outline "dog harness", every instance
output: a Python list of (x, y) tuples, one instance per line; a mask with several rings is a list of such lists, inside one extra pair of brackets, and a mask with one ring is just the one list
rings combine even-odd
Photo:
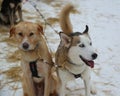
[[(73, 75), (74, 75), (75, 78), (77, 78), (81, 77), (81, 74), (75, 74), (66, 69), (68, 71)], [(62, 66), (57, 66), (58, 68), (62, 68)]]
[(77, 78), (81, 77), (81, 74), (73, 74), (75, 78)]
[(41, 78), (40, 77), (39, 75), (38, 77), (37, 65), (37, 60), (35, 61), (33, 61), (29, 63), (30, 69), (33, 77)]
[[(72, 74), (74, 75), (75, 78), (78, 78), (81, 77), (81, 74), (74, 74), (73, 72)], [(69, 62), (70, 64), (72, 64), (72, 65), (77, 65), (69, 60), (66, 61)], [(71, 73), (71, 72), (70, 72)]]
[[(75, 78), (77, 78), (81, 77), (81, 74), (75, 74), (66, 69), (68, 71), (73, 75), (74, 75)], [(76, 64), (68, 60), (67, 61), (67, 62), (73, 65), (77, 65)], [(59, 66), (55, 65), (59, 68), (63, 68), (63, 66)]]

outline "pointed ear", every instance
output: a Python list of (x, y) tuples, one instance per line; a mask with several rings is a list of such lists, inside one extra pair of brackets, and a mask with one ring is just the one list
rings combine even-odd
[(38, 24), (37, 27), (39, 32), (43, 35), (44, 35), (43, 29), (42, 25)]
[(61, 46), (65, 46), (65, 47), (69, 48), (69, 47), (71, 44), (71, 37), (68, 36), (62, 32), (59, 33), (61, 40)]
[(10, 28), (10, 36), (8, 37), (13, 37), (11, 36), (15, 35), (15, 26), (14, 26)]
[(88, 25), (86, 25), (86, 29), (84, 30), (83, 34), (88, 34), (89, 29)]

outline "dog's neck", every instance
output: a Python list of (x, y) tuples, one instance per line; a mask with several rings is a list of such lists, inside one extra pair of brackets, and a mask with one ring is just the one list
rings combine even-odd
[(68, 60), (67, 59), (65, 66), (66, 69), (70, 72), (74, 74), (80, 74), (85, 70), (86, 66), (85, 64), (79, 65), (72, 62)]
[(72, 61), (68, 56), (68, 50), (70, 50), (64, 47), (59, 47), (57, 52), (56, 53), (56, 59), (55, 57), (56, 61), (55, 59), (57, 65), (62, 67), (63, 68), (64, 68), (70, 72), (71, 73), (75, 74), (79, 74), (83, 72), (85, 70), (86, 66), (83, 62), (81, 62), (83, 63), (79, 62), (80, 64), (77, 63)]

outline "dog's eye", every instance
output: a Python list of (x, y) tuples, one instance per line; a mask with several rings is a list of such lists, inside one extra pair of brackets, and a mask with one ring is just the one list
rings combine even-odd
[(23, 36), (23, 33), (21, 32), (18, 33), (19, 36)]
[(92, 42), (90, 42), (91, 47), (92, 46)]
[(86, 46), (84, 44), (80, 44), (80, 45), (78, 46), (82, 48)]
[(35, 34), (31, 32), (29, 35), (29, 36), (33, 36)]

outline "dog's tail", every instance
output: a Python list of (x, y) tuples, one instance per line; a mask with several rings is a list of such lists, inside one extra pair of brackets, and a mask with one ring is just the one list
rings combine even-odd
[(62, 31), (67, 35), (71, 35), (69, 34), (73, 32), (73, 30), (69, 16), (70, 12), (70, 11), (74, 9), (74, 6), (71, 4), (67, 4), (62, 10), (60, 14), (60, 25), (62, 29)]

